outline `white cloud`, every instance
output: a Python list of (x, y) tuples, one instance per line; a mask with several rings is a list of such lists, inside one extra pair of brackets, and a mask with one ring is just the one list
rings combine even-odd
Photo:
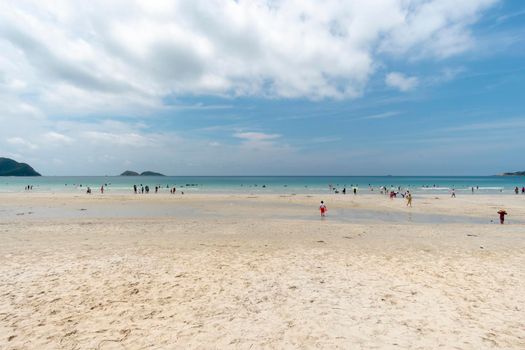
[(483, 11), (497, 0), (467, 0), (459, 2), (448, 0), (391, 0), (379, 1), (357, 0), (332, 0), (320, 2), (312, 0), (252, 1), (207, 0), (187, 1), (76, 1), (58, 0), (51, 7), (47, 2), (35, 1), (0, 2), (0, 72), (4, 72), (5, 89), (16, 96), (34, 95), (33, 103), (48, 112), (68, 110), (79, 113), (136, 111), (138, 107), (144, 112), (162, 107), (162, 98), (167, 95), (189, 94), (250, 95), (273, 97), (350, 98), (360, 96), (380, 61), (377, 53), (436, 58), (442, 58), (461, 53), (475, 45), (469, 29)]
[(388, 86), (396, 88), (404, 92), (411, 90), (418, 85), (419, 81), (417, 77), (410, 77), (398, 72), (392, 72), (386, 75), (385, 82)]
[[(381, 1), (359, 0), (248, 0), (143, 1), (123, 0), (105, 1), (55, 0), (52, 5), (45, 1), (0, 1), (0, 152), (29, 163), (46, 174), (116, 174), (128, 168), (149, 169), (169, 173), (203, 174), (262, 173), (281, 173), (283, 163), (290, 169), (303, 169), (312, 163), (310, 157), (301, 158), (296, 149), (287, 145), (280, 134), (257, 132), (259, 125), (216, 126), (214, 132), (232, 135), (239, 142), (219, 138), (220, 143), (207, 137), (212, 132), (201, 134), (181, 133), (184, 138), (172, 131), (159, 131), (165, 124), (153, 125), (168, 108), (174, 124), (185, 122), (177, 117), (186, 110), (229, 109), (229, 105), (172, 104), (182, 96), (218, 95), (227, 97), (252, 96), (269, 98), (346, 99), (360, 97), (366, 90), (368, 81), (390, 58), (439, 60), (459, 54), (477, 45), (469, 29), (496, 0), (387, 0)], [(118, 115), (153, 121), (146, 126), (129, 119), (124, 122), (106, 121)], [(405, 80), (398, 89), (414, 87), (418, 78), (402, 76)], [(323, 152), (318, 161), (328, 166), (332, 161)], [(331, 142), (331, 138), (317, 138), (313, 142)], [(386, 118), (392, 115), (379, 114), (368, 119)], [(322, 112), (312, 111), (316, 118), (322, 117)], [(252, 150), (260, 152), (258, 157), (253, 156)]]
[(243, 139), (250, 141), (263, 141), (272, 140), (280, 137), (280, 135), (276, 134), (269, 134), (258, 132), (239, 132), (234, 134), (234, 136), (238, 138)]
[(71, 137), (55, 132), (47, 132), (44, 136), (44, 140), (49, 143), (60, 144), (69, 144), (73, 142), (73, 140)]
[(95, 143), (102, 143), (114, 145), (121, 145), (137, 147), (141, 147), (151, 145), (153, 142), (153, 140), (146, 136), (140, 135), (136, 133), (118, 133), (95, 131), (87, 131), (82, 133), (82, 135), (87, 141)]
[(33, 149), (37, 149), (39, 147), (37, 145), (23, 138), (19, 137), (11, 137), (7, 139), (7, 143), (19, 147), (19, 146), (27, 148), (33, 150)]
[(241, 146), (246, 149), (253, 150), (274, 150), (282, 148), (286, 148), (289, 147), (285, 145), (281, 145), (276, 142), (282, 135), (277, 134), (271, 134), (259, 132), (237, 132), (232, 136), (243, 140)]
[(409, 1), (405, 2), (408, 9), (402, 21), (385, 33), (385, 40), (381, 41), (379, 45), (381, 51), (397, 55), (410, 54), (410, 58), (434, 57), (440, 59), (446, 58), (460, 53), (470, 49), (474, 46), (475, 41), (470, 32), (470, 26), (477, 20), (484, 9), (495, 4), (497, 0), (465, 0), (461, 1), (449, 0), (439, 0), (437, 1)]

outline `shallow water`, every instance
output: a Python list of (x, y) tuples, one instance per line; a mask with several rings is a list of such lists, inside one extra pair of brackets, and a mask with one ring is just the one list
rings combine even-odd
[(26, 185), (33, 185), (33, 192), (52, 192), (85, 193), (87, 186), (91, 187), (94, 192), (98, 192), (101, 186), (105, 184), (107, 193), (131, 193), (133, 185), (148, 185), (153, 193), (155, 186), (161, 186), (161, 192), (168, 193), (167, 187), (176, 186), (179, 191), (185, 191), (189, 193), (281, 193), (285, 194), (300, 193), (329, 193), (329, 185), (340, 191), (345, 187), (349, 194), (355, 186), (359, 193), (378, 193), (380, 187), (384, 186), (389, 189), (411, 190), (416, 193), (448, 193), (454, 188), (458, 194), (471, 194), (471, 187), (476, 188), (474, 193), (487, 194), (513, 193), (513, 189), (517, 186), (521, 189), (525, 184), (525, 177), (513, 176), (468, 176), (454, 177), (432, 176), (252, 176), (240, 176), (218, 177), (203, 176), (147, 177), (123, 177), (115, 176), (100, 177), (95, 176), (73, 177), (55, 176), (57, 177), (0, 177), (0, 192), (23, 192)]
[[(184, 220), (219, 219), (247, 220), (251, 219), (296, 220), (316, 221), (323, 220), (344, 223), (356, 223), (367, 224), (376, 223), (399, 224), (495, 224), (499, 222), (494, 218), (486, 218), (470, 216), (419, 213), (392, 211), (381, 211), (351, 208), (333, 208), (325, 218), (321, 218), (317, 211), (297, 204), (287, 204), (292, 211), (275, 213), (271, 211), (255, 210), (248, 213), (236, 209), (247, 205), (254, 207), (265, 204), (255, 203), (245, 203), (235, 200), (236, 201), (225, 202), (222, 210), (210, 210), (205, 207), (195, 206), (185, 203), (163, 203), (125, 202), (117, 204), (93, 203), (84, 203), (74, 207), (56, 204), (43, 206), (7, 206), (0, 208), (0, 220), (7, 221), (17, 221), (54, 219), (95, 219), (114, 218), (118, 219), (173, 218)], [(525, 224), (524, 222), (507, 217), (506, 224)]]

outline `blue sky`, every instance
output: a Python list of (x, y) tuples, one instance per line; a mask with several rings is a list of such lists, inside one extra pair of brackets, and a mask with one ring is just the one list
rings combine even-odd
[(31, 1), (0, 5), (0, 49), (5, 53), (0, 59), (0, 154), (30, 163), (46, 175), (113, 175), (126, 169), (159, 171), (174, 175), (484, 175), (524, 169), (525, 163), (520, 159), (525, 150), (525, 3), (518, 1), (470, 0), (458, 3), (453, 1), (320, 2), (276, 1), (216, 1), (206, 2), (156, 1), (128, 6), (123, 2), (106, 3), (58, 2), (52, 9)]

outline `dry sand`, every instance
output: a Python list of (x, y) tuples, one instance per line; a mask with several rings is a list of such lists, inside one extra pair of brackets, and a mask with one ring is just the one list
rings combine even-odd
[[(413, 209), (406, 208), (402, 200), (390, 200), (382, 196), (279, 196), (217, 195), (79, 196), (64, 194), (0, 194), (0, 349), (257, 349), (261, 348), (428, 349), (525, 349), (525, 196), (415, 197)], [(501, 205), (509, 211), (509, 225), (490, 224)], [(326, 199), (330, 215), (322, 221), (317, 211), (319, 199)]]

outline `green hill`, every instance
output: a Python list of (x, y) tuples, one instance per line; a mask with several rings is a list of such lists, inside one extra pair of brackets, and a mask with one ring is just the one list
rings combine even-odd
[(11, 159), (7, 158), (0, 158), (0, 176), (42, 176), (31, 167), (27, 164), (23, 163), (19, 163)]
[(164, 175), (163, 174), (150, 171), (145, 171), (140, 174), (140, 176), (166, 176)]
[(501, 174), (504, 176), (525, 176), (525, 171), (520, 171), (516, 172), (508, 172)]
[(140, 174), (134, 171), (133, 171), (128, 170), (124, 172), (119, 176), (165, 176), (165, 175), (158, 173), (150, 171), (146, 171), (141, 173)]
[(132, 171), (128, 170), (124, 172), (119, 176), (139, 176), (139, 173)]

